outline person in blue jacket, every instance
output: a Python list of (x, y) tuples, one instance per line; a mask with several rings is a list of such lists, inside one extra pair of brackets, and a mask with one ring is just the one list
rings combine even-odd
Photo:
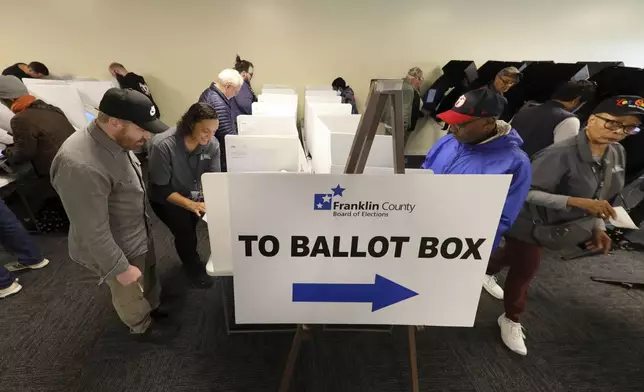
[[(481, 88), (467, 93), (459, 98), (452, 109), (437, 116), (449, 125), (451, 133), (440, 139), (428, 153), (422, 168), (432, 170), (436, 174), (511, 174), (512, 178), (493, 245), (493, 253), (498, 247), (502, 236), (514, 223), (522, 207), (530, 189), (532, 172), (530, 160), (521, 147), (523, 142), (518, 133), (507, 123), (496, 118), (502, 114), (505, 102), (503, 97), (488, 88)], [(485, 275), (483, 285), (487, 287), (498, 287), (494, 276)], [(504, 295), (500, 290), (500, 296)]]
[(233, 114), (233, 121), (236, 121), (237, 116), (241, 114), (246, 115), (252, 115), (252, 103), (257, 102), (257, 98), (251, 86), (251, 81), (254, 74), (254, 66), (252, 62), (246, 60), (242, 60), (239, 55), (237, 55), (234, 69), (239, 72), (242, 77), (244, 82), (238, 94), (233, 99), (231, 102), (231, 107)]
[(513, 176), (494, 241), (493, 250), (497, 248), (503, 233), (510, 228), (519, 214), (531, 185), (531, 166), (528, 156), (521, 150), (522, 140), (516, 131), (507, 123), (496, 118), (502, 114), (504, 106), (503, 98), (489, 89), (483, 88), (468, 92), (459, 98), (451, 110), (442, 113), (437, 116), (450, 126), (451, 133), (441, 138), (428, 153), (421, 168), (432, 170), (436, 174), (509, 174)]
[(244, 82), (243, 78), (239, 72), (233, 69), (225, 69), (219, 73), (216, 82), (212, 83), (211, 86), (204, 91), (199, 98), (198, 102), (205, 103), (214, 108), (217, 113), (219, 121), (219, 126), (214, 136), (218, 140), (220, 147), (220, 152), (221, 172), (227, 172), (225, 146), (224, 139), (227, 134), (237, 135), (237, 126), (233, 116), (231, 101), (239, 92)]

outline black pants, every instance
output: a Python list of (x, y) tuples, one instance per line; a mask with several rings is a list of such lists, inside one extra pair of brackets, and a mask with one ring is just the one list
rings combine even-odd
[(204, 270), (198, 254), (197, 249), (198, 242), (196, 228), (199, 217), (194, 213), (170, 203), (159, 203), (150, 201), (150, 205), (157, 216), (169, 229), (174, 237), (175, 248), (180, 259), (189, 274)]

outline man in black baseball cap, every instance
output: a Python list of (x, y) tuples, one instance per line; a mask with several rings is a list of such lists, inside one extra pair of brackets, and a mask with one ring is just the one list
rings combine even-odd
[[(161, 133), (170, 128), (156, 117), (156, 107), (147, 96), (135, 90), (127, 89), (112, 88), (105, 93), (99, 105), (99, 114), (97, 118), (99, 124), (105, 124), (105, 127), (115, 131), (114, 135), (115, 141), (124, 148), (133, 150), (142, 147), (150, 137), (150, 133), (154, 134)], [(111, 132), (101, 126), (104, 131)]]
[(150, 133), (160, 133), (168, 128), (157, 119), (155, 106), (145, 95), (133, 90), (114, 89), (107, 90), (100, 104), (98, 117), (84, 129), (71, 135), (60, 148), (51, 166), (51, 182), (60, 197), (70, 221), (69, 239), (68, 243), (70, 256), (73, 260), (87, 268), (97, 276), (99, 284), (105, 283), (111, 291), (113, 305), (119, 317), (136, 339), (162, 343), (176, 335), (178, 326), (156, 320), (164, 315), (160, 310), (160, 285), (156, 274), (154, 249), (147, 211), (146, 194), (140, 163), (132, 151), (142, 146), (150, 137)]

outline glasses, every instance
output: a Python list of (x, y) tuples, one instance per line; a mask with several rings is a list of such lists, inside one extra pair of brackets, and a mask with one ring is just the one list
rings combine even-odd
[(639, 129), (640, 124), (634, 125), (629, 125), (621, 123), (621, 122), (609, 119), (596, 115), (594, 116), (604, 121), (604, 128), (605, 128), (616, 133), (621, 133), (627, 135), (631, 135), (636, 134), (640, 132), (640, 127)]
[(509, 86), (513, 86), (517, 84), (517, 80), (515, 79), (500, 77), (500, 79), (503, 83), (504, 85)]

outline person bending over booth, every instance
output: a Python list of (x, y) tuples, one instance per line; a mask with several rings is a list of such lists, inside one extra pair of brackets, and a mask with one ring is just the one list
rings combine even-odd
[(40, 62), (35, 61), (28, 64), (22, 63), (17, 63), (3, 70), (2, 75), (13, 76), (17, 77), (21, 80), (24, 78), (34, 78), (38, 79), (43, 78), (49, 76), (49, 70), (44, 64)]
[(155, 102), (152, 96), (151, 91), (143, 77), (127, 70), (122, 64), (116, 62), (110, 63), (109, 70), (110, 74), (116, 79), (122, 89), (131, 89), (146, 95), (154, 105), (155, 111), (154, 115), (158, 118), (160, 118), (160, 110), (158, 106)]
[(486, 87), (468, 92), (459, 98), (451, 110), (442, 113), (437, 116), (450, 126), (451, 133), (441, 138), (428, 153), (422, 168), (433, 170), (435, 174), (511, 174), (512, 178), (493, 245), (493, 250), (498, 247), (501, 237), (513, 224), (524, 202), (530, 186), (531, 176), (530, 162), (527, 156), (520, 148), (522, 141), (516, 131), (507, 123), (496, 118), (503, 112), (504, 98)]
[(204, 91), (199, 98), (198, 102), (203, 102), (214, 108), (217, 113), (219, 121), (219, 126), (215, 134), (215, 136), (219, 143), (220, 151), (221, 171), (226, 171), (225, 136), (229, 134), (237, 135), (237, 125), (233, 118), (231, 103), (231, 99), (238, 94), (244, 82), (242, 77), (239, 72), (233, 69), (225, 69), (219, 73), (217, 81), (211, 84), (211, 86)]
[(7, 147), (2, 153), (11, 164), (19, 164), (27, 162), (31, 162), (38, 177), (49, 178), (49, 172), (53, 159), (65, 140), (75, 132), (74, 128), (60, 109), (28, 94), (27, 89), (19, 79), (13, 76), (0, 76), (0, 99), (15, 114), (11, 121), (11, 127), (14, 144)]
[(196, 227), (199, 220), (206, 212), (201, 183), (201, 174), (209, 172), (220, 172), (220, 153), (218, 140), (213, 137), (219, 125), (217, 112), (207, 104), (197, 103), (192, 105), (179, 121), (176, 127), (154, 137), (149, 152), (149, 196), (151, 207), (159, 218), (170, 230), (174, 237), (175, 248), (188, 276), (196, 287), (208, 288), (213, 285), (212, 279), (205, 272), (205, 264), (200, 261), (197, 249), (198, 241)]
[(87, 268), (97, 276), (99, 284), (106, 283), (111, 292), (113, 306), (123, 323), (128, 326), (133, 336), (140, 340), (163, 343), (174, 337), (178, 331), (178, 325), (157, 321), (167, 315), (159, 310), (161, 289), (157, 274), (155, 252), (145, 197), (146, 192), (140, 163), (131, 151), (142, 146), (150, 137), (150, 133), (160, 133), (167, 130), (167, 126), (154, 116), (152, 103), (144, 94), (128, 89), (111, 88), (104, 95), (100, 103), (98, 117), (84, 129), (75, 133), (65, 141), (55, 158), (51, 170), (52, 184), (60, 196), (70, 221), (68, 245), (71, 259)]
[(251, 81), (254, 74), (254, 67), (252, 62), (246, 60), (242, 60), (239, 55), (237, 55), (234, 69), (239, 72), (244, 82), (240, 90), (237, 95), (235, 95), (231, 102), (232, 119), (236, 124), (236, 119), (240, 114), (247, 115), (252, 115), (252, 103), (257, 102), (257, 98), (251, 86)]
[(357, 106), (354, 91), (351, 87), (347, 85), (345, 80), (339, 76), (332, 82), (332, 86), (333, 90), (337, 92), (342, 98), (342, 104), (351, 104), (352, 110), (352, 114), (358, 114)]
[[(627, 136), (638, 132), (644, 113), (644, 98), (636, 96), (618, 96), (603, 101), (594, 110), (588, 121), (587, 127), (575, 137), (553, 144), (535, 155), (532, 161), (532, 184), (525, 203), (516, 222), (505, 236), (505, 246), (492, 254), (487, 270), (488, 282), (484, 287), (492, 296), (504, 299), (505, 313), (498, 318), (502, 340), (509, 349), (521, 355), (527, 354), (522, 327), (519, 319), (525, 308), (528, 286), (538, 271), (543, 247), (557, 250), (587, 242), (589, 248), (608, 252), (611, 247), (611, 240), (605, 232), (604, 220), (616, 216), (610, 202), (623, 188), (625, 181), (625, 151), (619, 142)], [(503, 290), (495, 283), (494, 276), (504, 267), (510, 267)]]
[(556, 90), (551, 99), (543, 104), (523, 107), (511, 121), (512, 125), (517, 131), (524, 141), (522, 148), (530, 158), (536, 153), (552, 144), (577, 135), (580, 128), (580, 120), (572, 113), (594, 97), (596, 92), (596, 83), (585, 80), (566, 82)]

